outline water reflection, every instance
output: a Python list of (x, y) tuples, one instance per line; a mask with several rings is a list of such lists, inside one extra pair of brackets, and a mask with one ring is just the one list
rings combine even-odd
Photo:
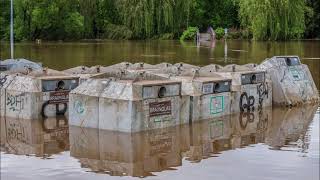
[(308, 151), (308, 137), (306, 133), (317, 109), (317, 106), (306, 106), (301, 108), (283, 109), (268, 109), (248, 115), (242, 114), (235, 115), (213, 120), (209, 120), (190, 125), (186, 125), (137, 133), (122, 133), (102, 130), (74, 127), (70, 127), (70, 154), (79, 160), (81, 167), (87, 168), (94, 172), (101, 173), (106, 173), (115, 176), (136, 176), (140, 177), (151, 176), (155, 172), (174, 169), (182, 164), (183, 159), (193, 162), (199, 162), (203, 159), (218, 156), (221, 152), (253, 145), (253, 144), (262, 143), (269, 145), (271, 150), (293, 150), (289, 147), (297, 147), (301, 153)]
[(60, 153), (61, 152), (69, 150), (69, 132), (68, 123), (65, 118), (59, 119), (53, 118), (34, 120), (30, 120), (7, 118), (1, 118), (1, 151), (12, 154), (21, 155), (30, 155), (43, 158), (50, 158), (51, 155)]

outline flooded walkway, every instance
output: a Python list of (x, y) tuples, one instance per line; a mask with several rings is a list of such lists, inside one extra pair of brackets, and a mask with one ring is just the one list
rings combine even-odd
[(44, 120), (22, 120), (6, 118), (1, 119), (1, 179), (116, 179), (122, 176), (126, 178), (139, 177), (145, 177), (149, 179), (194, 179), (198, 178), (205, 179), (295, 179), (319, 179), (319, 108), (315, 106), (306, 106), (301, 108), (283, 109), (276, 108), (263, 110), (256, 114), (239, 114), (211, 120), (202, 121), (189, 125), (184, 125), (135, 133), (125, 133), (69, 126), (67, 119), (48, 118)]

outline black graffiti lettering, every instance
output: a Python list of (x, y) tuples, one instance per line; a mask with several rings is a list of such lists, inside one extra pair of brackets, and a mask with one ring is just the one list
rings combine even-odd
[(19, 111), (23, 109), (24, 107), (24, 94), (17, 95), (13, 95), (7, 94), (6, 104), (9, 108), (10, 110), (15, 111)]
[(247, 96), (249, 95), (245, 92), (243, 92), (240, 97), (239, 108), (240, 106), (240, 112), (244, 112), (245, 110), (250, 111), (250, 110), (254, 111), (254, 107), (255, 99), (253, 96)]
[(7, 81), (7, 79), (8, 75), (4, 75), (6, 76), (0, 78), (0, 87), (3, 87), (5, 82)]
[(262, 83), (258, 85), (257, 86), (257, 93), (259, 97), (259, 102), (258, 109), (261, 110), (263, 105), (263, 102), (265, 98), (268, 98), (268, 88), (266, 84)]
[[(68, 107), (67, 103), (59, 103), (55, 104), (56, 108), (55, 107), (56, 113), (56, 115), (64, 115), (66, 112)], [(50, 101), (46, 101), (42, 106), (42, 108), (41, 113), (42, 117), (47, 118), (47, 115), (45, 113), (45, 109), (50, 103)], [(59, 109), (59, 105), (61, 104), (63, 105), (63, 109)]]

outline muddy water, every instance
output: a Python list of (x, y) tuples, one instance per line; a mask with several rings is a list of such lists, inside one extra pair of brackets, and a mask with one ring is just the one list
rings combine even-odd
[[(106, 41), (95, 43), (82, 42), (74, 43), (44, 43), (39, 44), (31, 43), (19, 43), (15, 45), (15, 57), (22, 57), (41, 62), (46, 66), (54, 69), (61, 70), (81, 65), (85, 65), (89, 66), (96, 65), (108, 65), (124, 61), (137, 62), (141, 61), (153, 64), (164, 62), (175, 63), (183, 61), (189, 63), (197, 65), (205, 65), (214, 63), (223, 65), (233, 63), (241, 64), (252, 63), (259, 63), (268, 57), (279, 55), (297, 55), (301, 57), (303, 63), (308, 64), (318, 89), (320, 89), (320, 76), (319, 72), (320, 66), (320, 41), (301, 41), (279, 42), (266, 42), (252, 41), (254, 42), (240, 41), (218, 41), (208, 46), (198, 47), (192, 42), (181, 43), (178, 41)], [(10, 54), (9, 44), (2, 43), (0, 46), (0, 59), (4, 59), (9, 58)]]
[(319, 179), (319, 137), (320, 109), (316, 106), (306, 106), (301, 108), (283, 109), (276, 108), (270, 109), (265, 109), (252, 118), (246, 118), (252, 116), (234, 115), (212, 120), (207, 120), (191, 125), (186, 125), (131, 134), (100, 130), (75, 127), (69, 127), (66, 119), (24, 120), (5, 118), (1, 120), (1, 179), (95, 179), (124, 179), (138, 177), (144, 177), (148, 179), (217, 179), (221, 180), (240, 179), (266, 179), (315, 180)]

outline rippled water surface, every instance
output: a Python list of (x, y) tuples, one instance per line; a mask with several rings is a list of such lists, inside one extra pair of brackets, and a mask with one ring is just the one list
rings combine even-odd
[(1, 179), (111, 179), (143, 177), (150, 179), (234, 179), (262, 179), (319, 180), (319, 108), (315, 106), (306, 106), (301, 108), (283, 109), (275, 108), (262, 110), (252, 119), (248, 119), (241, 115), (233, 115), (218, 119), (202, 121), (191, 125), (186, 125), (131, 134), (101, 130), (68, 126), (67, 119), (23, 120), (5, 118), (1, 119)]
[[(91, 66), (100, 64), (105, 66), (124, 61), (135, 62), (143, 61), (152, 64), (167, 62), (172, 63), (185, 62), (197, 65), (206, 65), (212, 63), (223, 65), (234, 63), (240, 64), (253, 63), (259, 63), (265, 59), (277, 55), (297, 55), (301, 57), (302, 62), (308, 65), (318, 88), (320, 87), (320, 76), (319, 72), (320, 66), (320, 41), (291, 41), (285, 42), (243, 41), (238, 40), (228, 41), (218, 41), (207, 46), (196, 47), (194, 42), (188, 42), (182, 43), (178, 41), (155, 41), (106, 41), (95, 43), (91, 42), (65, 43), (59, 43), (55, 42), (49, 43), (44, 42), (40, 44), (30, 43), (17, 43), (15, 46), (15, 57), (22, 57), (41, 62), (46, 66), (54, 69), (61, 70), (82, 65)], [(0, 46), (0, 59), (5, 59), (10, 57), (10, 45), (3, 42)]]

